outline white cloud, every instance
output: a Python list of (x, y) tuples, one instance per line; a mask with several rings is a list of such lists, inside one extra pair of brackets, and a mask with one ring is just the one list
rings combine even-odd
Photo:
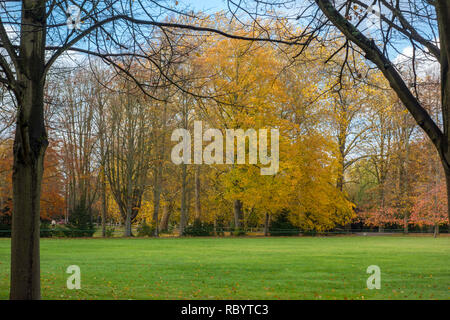
[(428, 76), (439, 77), (440, 71), (440, 64), (437, 59), (426, 51), (424, 51), (417, 49), (415, 53), (412, 45), (404, 48), (402, 52), (393, 60), (393, 62), (401, 72), (412, 72), (412, 61), (415, 54), (415, 66), (417, 77), (423, 77)]

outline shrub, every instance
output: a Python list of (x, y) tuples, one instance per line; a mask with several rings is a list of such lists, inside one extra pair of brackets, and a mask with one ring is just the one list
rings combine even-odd
[(216, 226), (215, 234), (218, 236), (223, 236), (225, 235), (225, 231), (223, 226)]
[(105, 230), (105, 236), (108, 237), (113, 237), (115, 230), (115, 228), (113, 227), (106, 227)]
[(53, 233), (52, 231), (53, 236), (58, 237), (71, 237), (71, 232), (69, 229), (62, 225), (57, 225), (53, 231)]
[(224, 236), (225, 234), (225, 227), (224, 220), (221, 218), (220, 218), (216, 220), (215, 234), (218, 236)]
[(74, 210), (70, 213), (69, 218), (69, 223), (63, 232), (66, 236), (73, 237), (92, 237), (95, 232), (95, 228), (91, 220), (91, 216), (88, 209), (82, 204), (76, 206)]
[(192, 225), (187, 226), (184, 230), (184, 231), (183, 235), (188, 236), (210, 236), (212, 235), (214, 231), (214, 227), (212, 224), (204, 223), (200, 221), (196, 220)]
[(51, 226), (50, 223), (46, 222), (42, 222), (40, 226), (40, 237), (43, 238), (48, 237), (52, 237), (54, 232), (52, 231), (54, 231)]
[(270, 226), (269, 231), (271, 236), (298, 236), (300, 232), (299, 228), (298, 228), (291, 223), (288, 217), (289, 213), (289, 211), (285, 209), (283, 209), (276, 217), (272, 222)]
[(307, 231), (303, 231), (303, 235), (308, 236), (313, 236), (311, 237), (317, 236), (320, 234), (315, 230), (305, 230)]
[(144, 222), (140, 224), (137, 228), (138, 237), (140, 237), (149, 236), (150, 237), (154, 235), (155, 228), (151, 225), (147, 224), (145, 220)]
[(10, 237), (11, 237), (11, 225), (7, 224), (0, 224), (0, 238), (3, 237), (7, 238)]
[(234, 228), (233, 235), (236, 236), (242, 236), (246, 235), (246, 233), (244, 229), (236, 228), (235, 230)]

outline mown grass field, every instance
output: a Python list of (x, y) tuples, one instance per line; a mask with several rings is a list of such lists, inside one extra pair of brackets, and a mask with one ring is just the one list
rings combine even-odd
[[(450, 237), (433, 238), (429, 237), (361, 237), (343, 237), (248, 238), (122, 239), (41, 239), (42, 294), (44, 299), (450, 299)], [(0, 239), (0, 299), (8, 299), (9, 286), (10, 239)], [(66, 288), (66, 268), (70, 265), (78, 265), (81, 269), (81, 290), (70, 290)], [(381, 269), (381, 290), (368, 290), (366, 286), (368, 265), (378, 265)]]

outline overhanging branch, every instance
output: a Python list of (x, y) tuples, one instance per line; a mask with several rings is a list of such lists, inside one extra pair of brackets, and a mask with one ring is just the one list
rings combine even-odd
[(203, 32), (208, 32), (218, 34), (228, 38), (240, 40), (269, 42), (288, 45), (303, 45), (297, 41), (287, 41), (278, 39), (264, 38), (249, 37), (232, 34), (216, 29), (208, 27), (204, 27), (185, 24), (165, 22), (160, 22), (138, 19), (136, 19), (127, 15), (116, 15), (103, 20), (94, 24), (82, 32), (62, 46), (54, 53), (47, 63), (45, 69), (46, 67), (46, 73), (50, 67), (59, 56), (72, 46), (85, 37), (90, 33), (100, 27), (111, 22), (121, 20), (130, 22), (139, 25), (149, 25), (161, 28), (169, 28), (182, 29)]
[(436, 147), (441, 156), (447, 163), (450, 166), (444, 156), (447, 148), (447, 143), (444, 138), (442, 131), (433, 120), (425, 109), (421, 105), (411, 92), (403, 80), (390, 61), (382, 53), (373, 40), (370, 40), (365, 36), (354, 26), (338, 12), (330, 0), (314, 0), (328, 19), (351, 41), (360, 47), (366, 53), (366, 58), (373, 62), (380, 70), (389, 82), (390, 85), (404, 105), (412, 115), (421, 128), (425, 131)]

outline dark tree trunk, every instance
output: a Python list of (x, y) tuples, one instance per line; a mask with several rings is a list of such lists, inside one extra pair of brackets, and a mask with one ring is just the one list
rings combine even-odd
[(264, 236), (268, 236), (269, 234), (269, 226), (270, 216), (266, 211), (265, 217), (264, 234)]
[(195, 218), (197, 221), (201, 221), (201, 202), (200, 195), (201, 191), (200, 172), (200, 167), (201, 166), (197, 165), (195, 171)]
[(448, 206), (447, 204), (448, 212), (448, 217), (449, 221), (448, 226), (448, 230), (450, 233), (450, 171), (446, 170), (445, 171), (446, 182), (447, 196), (447, 200)]
[(185, 227), (186, 227), (187, 221), (187, 169), (186, 164), (182, 164), (182, 188), (181, 193), (180, 224), (180, 232), (179, 236), (183, 236)]
[(101, 194), (102, 210), (101, 215), (102, 233), (102, 237), (106, 237), (106, 225), (107, 209), (106, 186), (106, 179), (107, 179), (105, 170), (105, 160), (106, 162), (105, 149), (104, 123), (103, 114), (103, 107), (101, 103), (99, 103), (100, 108), (99, 111), (101, 117), (100, 130), (100, 150), (102, 167), (101, 168)]
[(234, 214), (235, 230), (241, 230), (242, 228), (242, 202), (239, 200), (234, 200)]
[(408, 219), (405, 213), (404, 220), (404, 233), (407, 234), (408, 234), (409, 230), (408, 229)]
[(102, 205), (101, 220), (102, 233), (102, 237), (106, 237), (106, 226), (107, 208), (106, 189), (106, 179), (104, 170), (104, 166), (102, 169), (101, 194)]
[(155, 171), (155, 176), (154, 199), (154, 210), (153, 214), (154, 232), (154, 236), (157, 237), (159, 236), (159, 214), (160, 208), (161, 194), (163, 187), (163, 163), (165, 156), (165, 137), (167, 110), (167, 103), (164, 103), (163, 116), (162, 122), (161, 137), (161, 143), (159, 159), (157, 163), (157, 167)]
[(402, 134), (404, 140), (405, 145), (404, 152), (401, 152), (399, 160), (399, 167), (398, 180), (400, 192), (400, 204), (402, 205), (403, 217), (403, 223), (404, 233), (408, 234), (410, 212), (409, 211), (409, 202), (408, 198), (409, 190), (409, 183), (406, 164), (409, 160), (409, 146), (408, 144), (409, 138)]
[(106, 193), (106, 184), (103, 176), (102, 187), (102, 208), (101, 219), (102, 233), (102, 237), (106, 237), (106, 222), (107, 212)]
[[(12, 221), (11, 256), (11, 286), (10, 299), (40, 299), (40, 266), (39, 243), (40, 204), (41, 182), (43, 171), (43, 161), (45, 149), (45, 145), (41, 145), (37, 155), (32, 151), (24, 155), (23, 144), (23, 139), (20, 134), (16, 134), (14, 149), (13, 187), (14, 199), (14, 211)], [(18, 125), (18, 131), (21, 129), (22, 125)]]
[(345, 161), (345, 146), (346, 142), (345, 133), (343, 128), (341, 128), (340, 133), (342, 133), (338, 135), (339, 155), (340, 155), (338, 161), (338, 173), (336, 185), (338, 190), (342, 192), (343, 190), (344, 181)]
[(159, 233), (159, 218), (160, 202), (162, 187), (162, 164), (160, 160), (154, 173), (155, 175), (154, 183), (155, 181), (153, 196), (154, 194), (154, 204), (152, 220), (153, 220), (154, 231), (153, 236), (158, 237)]
[(44, 122), (44, 105), (43, 98), (45, 78), (44, 68), (46, 19), (45, 14), (45, 1), (29, 1), (23, 1), (19, 63), (21, 67), (17, 72), (18, 88), (16, 88), (16, 96), (19, 107), (18, 109), (14, 147), (13, 178), (13, 198), (14, 210), (12, 220), (11, 255), (11, 284), (10, 299), (40, 299), (40, 260), (39, 245), (40, 201), (44, 156), (48, 142)]
[(438, 20), (439, 40), (441, 49), (440, 53), (441, 75), (441, 103), (444, 133), (443, 142), (439, 143), (441, 141), (434, 139), (429, 135), (438, 150), (444, 170), (446, 178), (447, 190), (449, 230), (450, 232), (450, 148), (449, 150), (450, 142), (450, 62), (450, 26), (448, 22), (450, 15), (450, 5), (448, 1), (437, 1), (436, 6), (435, 5)]

